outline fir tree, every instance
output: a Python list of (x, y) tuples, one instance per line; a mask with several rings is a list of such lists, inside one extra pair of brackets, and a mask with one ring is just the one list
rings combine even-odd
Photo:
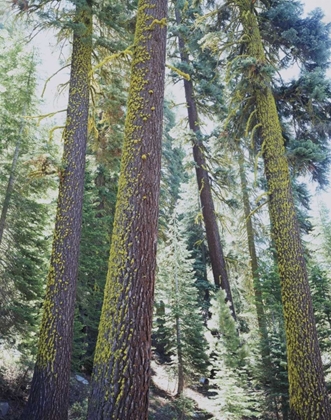
[(51, 207), (44, 202), (51, 185), (46, 180), (30, 178), (30, 174), (33, 169), (33, 156), (45, 152), (47, 147), (44, 140), (44, 134), (34, 122), (25, 118), (27, 114), (36, 112), (38, 103), (35, 96), (37, 52), (25, 49), (22, 41), (26, 28), (18, 22), (15, 26), (20, 28), (19, 35), (14, 29), (12, 19), (8, 18), (6, 25), (0, 31), (0, 42), (1, 46), (0, 67), (3, 74), (0, 88), (1, 106), (0, 110), (1, 132), (1, 155), (3, 164), (0, 171), (1, 232), (0, 291), (2, 301), (0, 329), (1, 335), (6, 338), (14, 337), (20, 344), (21, 351), (35, 353), (34, 337), (39, 320), (40, 304), (43, 294), (44, 279), (49, 249), (49, 242), (46, 237), (52, 220)]
[(210, 180), (207, 168), (206, 158), (204, 152), (204, 147), (198, 114), (197, 100), (195, 94), (195, 88), (191, 79), (191, 71), (189, 57), (182, 31), (183, 27), (183, 22), (181, 14), (181, 2), (177, 2), (175, 8), (176, 22), (178, 27), (177, 31), (180, 60), (183, 69), (189, 72), (184, 79), (184, 88), (188, 114), (189, 126), (193, 133), (193, 155), (200, 198), (209, 252), (215, 285), (226, 291), (226, 299), (231, 303), (230, 309), (235, 320), (236, 316), (224, 255), (223, 247), (220, 238), (219, 229), (218, 229), (214, 203), (211, 189)]
[[(168, 239), (164, 247), (160, 249), (158, 261), (159, 269), (157, 277), (157, 292), (158, 310), (163, 301), (163, 318), (159, 310), (157, 321), (163, 332), (166, 326), (167, 340), (166, 350), (171, 355), (177, 376), (178, 382), (177, 395), (182, 395), (185, 383), (198, 374), (206, 374), (207, 362), (206, 348), (207, 344), (204, 335), (202, 319), (198, 304), (198, 298), (193, 269), (193, 262), (183, 236), (182, 230), (178, 224), (176, 213), (174, 213), (169, 230)], [(160, 321), (164, 320), (163, 326)]]
[[(230, 419), (240, 419), (244, 416), (260, 417), (261, 407), (261, 394), (257, 389), (252, 380), (247, 361), (249, 355), (247, 347), (238, 333), (236, 324), (229, 314), (228, 308), (224, 301), (224, 292), (219, 290), (212, 303), (211, 311), (212, 317), (208, 324), (210, 330), (213, 336), (212, 345), (212, 353), (211, 360), (213, 361), (212, 368), (214, 375), (213, 383), (217, 385), (217, 403), (220, 409), (220, 413)], [(232, 397), (236, 395), (235, 401)]]
[(268, 187), (269, 207), (273, 237), (277, 252), (278, 264), (282, 285), (282, 298), (284, 311), (287, 346), (290, 392), (290, 407), (292, 419), (316, 418), (325, 419), (330, 416), (330, 407), (326, 393), (321, 358), (319, 349), (306, 268), (302, 248), (300, 234), (296, 217), (290, 179), (289, 168), (285, 153), (284, 141), (275, 102), (270, 83), (270, 69), (266, 59), (264, 48), (256, 16), (250, 2), (243, 0), (233, 2), (238, 9), (238, 18), (243, 26), (243, 36), (248, 36), (243, 45), (247, 58), (240, 58), (242, 71), (245, 75), (238, 87), (238, 93), (241, 98), (250, 91), (256, 106), (256, 114), (263, 144), (262, 151)]
[[(100, 176), (101, 168), (94, 174), (88, 168), (85, 175), (84, 201), (83, 206), (82, 229), (78, 276), (77, 295), (74, 338), (73, 347), (72, 366), (77, 369), (83, 368), (88, 373), (92, 373), (93, 358), (97, 337), (105, 282), (107, 274), (107, 259), (109, 255), (110, 241), (114, 210), (115, 202), (115, 191), (111, 189), (116, 187), (116, 182), (109, 176), (102, 174), (106, 179), (101, 186), (96, 185), (96, 179)], [(107, 192), (103, 190), (109, 188)]]
[(131, 75), (122, 160), (107, 280), (95, 355), (91, 394), (89, 400), (88, 419), (100, 419), (106, 417), (114, 417), (118, 419), (147, 419), (148, 391), (150, 376), (151, 333), (154, 282), (161, 155), (166, 31), (167, 1), (157, 1), (139, 0)]
[(91, 28), (92, 22), (90, 5), (87, 3), (77, 6), (73, 42), (69, 96), (66, 125), (64, 133), (64, 149), (60, 172), (60, 182), (54, 238), (46, 294), (44, 303), (37, 358), (28, 402), (21, 419), (58, 419), (67, 419), (68, 415), (70, 367), (75, 301), (82, 209), (86, 144), (87, 140), (88, 109), (89, 95), (89, 77), (92, 48)]

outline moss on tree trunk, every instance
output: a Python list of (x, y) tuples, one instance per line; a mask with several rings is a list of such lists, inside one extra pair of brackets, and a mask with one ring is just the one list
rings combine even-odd
[(319, 347), (306, 268), (291, 187), (289, 168), (285, 153), (284, 142), (275, 102), (270, 85), (270, 77), (265, 69), (267, 63), (256, 17), (251, 0), (233, 0), (240, 10), (240, 19), (244, 32), (242, 39), (246, 41), (246, 55), (255, 59), (246, 76), (250, 82), (251, 90), (255, 99), (258, 121), (261, 127), (262, 145), (262, 150), (268, 187), (269, 207), (273, 236), (278, 258), (287, 343), (288, 367), (290, 390), (290, 411), (292, 420), (325, 420), (331, 418), (331, 412), (324, 381), (323, 369)]
[(68, 416), (70, 365), (72, 342), (76, 286), (78, 267), (78, 259), (81, 224), (88, 117), (89, 93), (89, 74), (91, 65), (92, 37), (91, 39), (92, 20), (90, 7), (86, 6), (77, 11), (76, 17), (77, 22), (85, 25), (85, 31), (80, 30), (74, 33), (72, 56), (68, 107), (66, 125), (64, 133), (64, 145), (55, 228), (52, 251), (46, 294), (43, 306), (43, 315), (39, 341), (39, 345), (29, 399), (21, 420), (65, 420)]
[(159, 198), (165, 62), (166, 32), (167, 0), (139, 0), (127, 113), (124, 144), (109, 263), (109, 267), (94, 362), (94, 367), (87, 419), (93, 420), (110, 419), (124, 420), (147, 419), (149, 381), (150, 383), (151, 336), (156, 258), (158, 208)]

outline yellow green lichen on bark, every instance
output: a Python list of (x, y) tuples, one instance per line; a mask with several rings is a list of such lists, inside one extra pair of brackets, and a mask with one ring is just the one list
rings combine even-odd
[(87, 133), (89, 88), (89, 76), (91, 64), (92, 41), (91, 37), (92, 29), (91, 8), (87, 4), (77, 9), (76, 16), (76, 21), (79, 25), (80, 31), (74, 33), (67, 118), (64, 134), (64, 146), (55, 227), (50, 265), (44, 302), (37, 357), (29, 401), (21, 419), (29, 420), (54, 419), (67, 419), (68, 394), (71, 348), (77, 274), (84, 176), (85, 156)]
[[(94, 362), (94, 368), (88, 418), (92, 419), (111, 418), (145, 418), (149, 378), (145, 374), (149, 369), (149, 316), (151, 318), (155, 261), (155, 244), (160, 169), (161, 133), (162, 124), (166, 22), (166, 1), (139, 0), (135, 38), (133, 47), (130, 85), (122, 159), (107, 279)], [(145, 261), (152, 257), (152, 261), (147, 266)], [(146, 332), (142, 326), (147, 323)]]
[(249, 81), (254, 99), (262, 137), (262, 153), (264, 160), (268, 189), (270, 218), (272, 226), (272, 233), (277, 253), (280, 277), (287, 343), (288, 367), (290, 390), (290, 401), (291, 419), (296, 420), (325, 420), (331, 418), (331, 412), (324, 382), (323, 371), (316, 330), (306, 269), (291, 188), (289, 168), (285, 152), (284, 142), (274, 97), (270, 85), (270, 78), (264, 70), (267, 63), (256, 17), (250, 0), (234, 0), (234, 4), (238, 6), (240, 19), (243, 26), (246, 45), (247, 56), (253, 58), (252, 67), (245, 75)]
[[(60, 293), (67, 290), (68, 282), (63, 276), (65, 267), (64, 266), (62, 251), (69, 244), (65, 244), (65, 240), (72, 232), (70, 211), (74, 203), (69, 190), (70, 186), (60, 178), (59, 199), (58, 209), (56, 217), (56, 225), (52, 250), (51, 262), (48, 277), (46, 294), (43, 307), (44, 311), (39, 342), (38, 362), (42, 367), (53, 363), (55, 359), (56, 349), (54, 343), (54, 337), (58, 334), (54, 330), (54, 318), (58, 309), (53, 310), (54, 302), (58, 300), (56, 296), (60, 296)], [(88, 39), (91, 35), (91, 25), (86, 30), (81, 39), (76, 42), (76, 50), (72, 60), (76, 65), (77, 71), (75, 75), (77, 79), (83, 79), (82, 83), (84, 89), (88, 84), (88, 75), (90, 68), (91, 46)], [(74, 134), (81, 124), (80, 113), (79, 109), (81, 100), (81, 88), (78, 81), (78, 86), (73, 89), (76, 90), (76, 97), (68, 106), (68, 115), (64, 135), (64, 145), (72, 145), (74, 141)], [(67, 161), (71, 161), (71, 166), (74, 170), (76, 164), (73, 160), (73, 156), (70, 156), (71, 151), (71, 147), (65, 147), (62, 159), (62, 168), (69, 166)], [(86, 22), (86, 19), (90, 19), (88, 10), (82, 12), (77, 18), (79, 21)], [(65, 174), (62, 169), (62, 173), (68, 180), (71, 174), (68, 169)], [(74, 114), (75, 118), (70, 117)]]

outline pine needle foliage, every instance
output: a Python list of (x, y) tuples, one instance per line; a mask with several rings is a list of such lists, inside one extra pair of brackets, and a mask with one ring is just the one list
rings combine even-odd
[[(180, 388), (180, 381), (188, 382), (200, 375), (206, 374), (207, 364), (208, 359), (206, 354), (207, 344), (204, 334), (203, 322), (198, 303), (198, 297), (193, 268), (193, 260), (187, 246), (181, 225), (178, 221), (178, 217), (175, 212), (170, 223), (168, 239), (164, 246), (159, 248), (158, 261), (157, 290), (156, 299), (159, 308), (162, 301), (164, 306), (163, 313), (164, 325), (168, 333), (166, 348), (166, 352), (171, 355), (172, 366), (177, 376), (179, 384), (178, 395), (184, 390)], [(156, 331), (156, 338), (162, 331), (160, 321), (160, 310), (156, 318), (159, 325)]]

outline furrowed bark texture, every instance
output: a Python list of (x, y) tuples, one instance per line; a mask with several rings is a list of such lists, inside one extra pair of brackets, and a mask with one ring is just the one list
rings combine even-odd
[(158, 206), (159, 199), (164, 86), (166, 33), (167, 0), (139, 0), (127, 113), (121, 170), (114, 222), (107, 280), (94, 362), (94, 368), (88, 412), (88, 419), (93, 420), (109, 419), (124, 420), (147, 420), (148, 400), (148, 391), (150, 380), (151, 336), (156, 258)]
[[(229, 302), (232, 316), (236, 321), (236, 315), (224, 255), (223, 248), (221, 243), (215, 210), (206, 162), (203, 150), (203, 145), (199, 137), (200, 128), (196, 103), (194, 96), (194, 88), (191, 80), (184, 79), (184, 88), (190, 129), (195, 133), (193, 149), (193, 156), (195, 163), (195, 167), (203, 218), (206, 232), (206, 236), (213, 274), (214, 282), (217, 287), (221, 287), (225, 292), (227, 301)], [(178, 35), (178, 41), (181, 60), (184, 63), (189, 63), (189, 59), (186, 51), (184, 39)], [(177, 24), (181, 25), (181, 17), (179, 9), (177, 7), (175, 10)]]
[(290, 415), (292, 420), (326, 420), (331, 418), (331, 412), (324, 381), (323, 369), (318, 342), (306, 267), (302, 249), (301, 241), (291, 189), (289, 169), (285, 153), (284, 143), (274, 98), (271, 90), (269, 77), (263, 71), (266, 60), (256, 17), (250, 0), (235, 0), (234, 2), (240, 9), (240, 19), (244, 29), (248, 55), (256, 59), (250, 74), (257, 110), (258, 120), (261, 125), (263, 143), (262, 148), (270, 202), (269, 207), (272, 229), (272, 233), (277, 253), (280, 276), (287, 342), (288, 370), (290, 389)]
[(81, 224), (87, 132), (89, 97), (89, 77), (92, 46), (91, 29), (92, 21), (90, 8), (86, 6), (77, 13), (77, 21), (85, 24), (86, 30), (74, 34), (67, 119), (64, 134), (64, 145), (55, 228), (50, 266), (47, 285), (37, 358), (28, 403), (21, 420), (67, 420), (68, 414), (70, 367), (78, 260)]

